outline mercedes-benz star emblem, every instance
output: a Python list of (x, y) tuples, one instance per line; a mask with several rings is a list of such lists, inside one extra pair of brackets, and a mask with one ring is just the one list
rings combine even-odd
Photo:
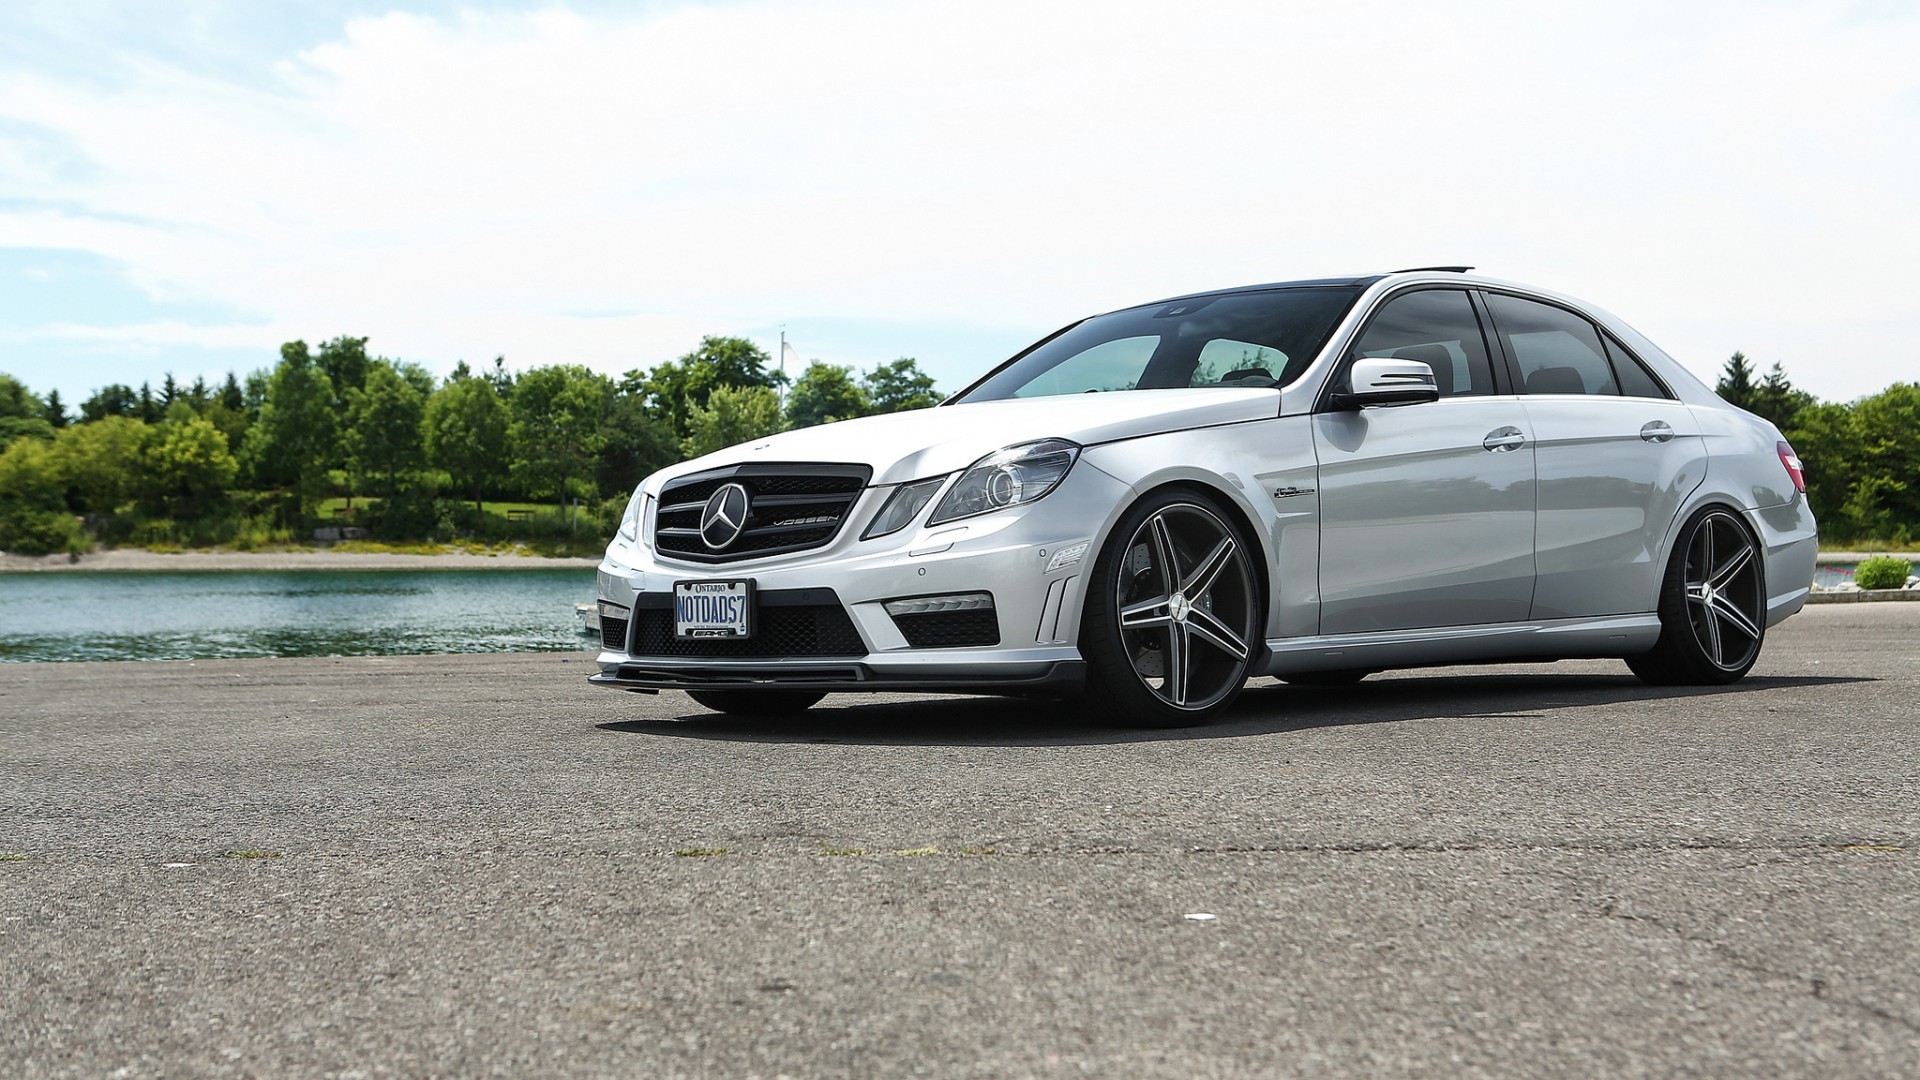
[(701, 514), (699, 530), (703, 542), (710, 550), (719, 551), (725, 549), (738, 539), (746, 524), (749, 505), (749, 497), (744, 487), (737, 483), (728, 483), (720, 488), (709, 498)]

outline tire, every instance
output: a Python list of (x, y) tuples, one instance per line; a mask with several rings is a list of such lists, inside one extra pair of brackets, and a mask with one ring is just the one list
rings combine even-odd
[(713, 711), (725, 714), (747, 716), (776, 716), (798, 714), (825, 698), (825, 693), (799, 690), (762, 691), (699, 690), (686, 692), (695, 702)]
[(1193, 492), (1171, 489), (1151, 495), (1130, 509), (1116, 527), (1090, 577), (1080, 636), (1082, 654), (1088, 665), (1087, 703), (1101, 719), (1132, 727), (1182, 727), (1207, 723), (1233, 704), (1262, 648), (1264, 589), (1244, 533), (1218, 504)]
[(1280, 677), (1285, 683), (1292, 685), (1320, 687), (1342, 687), (1354, 685), (1375, 672), (1371, 670), (1356, 669), (1298, 673)]
[(1758, 543), (1740, 516), (1723, 507), (1710, 507), (1695, 514), (1682, 529), (1662, 583), (1658, 609), (1662, 630), (1651, 652), (1625, 658), (1629, 667), (1642, 681), (1656, 685), (1725, 685), (1742, 678), (1757, 660), (1765, 636), (1767, 595), (1764, 578), (1764, 562)]

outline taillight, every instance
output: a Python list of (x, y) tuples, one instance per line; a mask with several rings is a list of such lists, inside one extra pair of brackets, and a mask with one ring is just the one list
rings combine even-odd
[(1782, 464), (1798, 492), (1804, 494), (1807, 490), (1803, 466), (1801, 461), (1786, 441), (1778, 441), (1777, 450)]

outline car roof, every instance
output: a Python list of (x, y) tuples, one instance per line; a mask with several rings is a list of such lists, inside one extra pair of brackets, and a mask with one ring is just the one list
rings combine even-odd
[(1215, 289), (1181, 295), (1129, 306), (1134, 307), (1145, 307), (1207, 297), (1213, 297), (1294, 288), (1341, 286), (1364, 288), (1388, 276), (1383, 274), (1298, 280)]

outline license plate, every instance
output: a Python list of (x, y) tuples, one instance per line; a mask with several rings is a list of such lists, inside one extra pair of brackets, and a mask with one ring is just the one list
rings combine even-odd
[(750, 637), (752, 629), (753, 583), (750, 579), (719, 581), (676, 582), (674, 588), (675, 636), (682, 639), (741, 639)]

